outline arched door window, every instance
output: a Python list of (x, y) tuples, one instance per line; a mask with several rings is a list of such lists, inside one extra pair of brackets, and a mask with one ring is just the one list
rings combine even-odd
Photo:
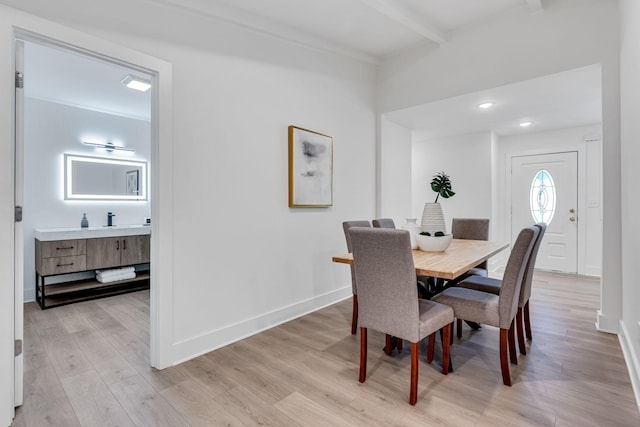
[(532, 216), (535, 222), (541, 222), (549, 225), (554, 215), (556, 206), (556, 188), (552, 177), (547, 170), (541, 169), (534, 177), (531, 185), (530, 196), (530, 207)]

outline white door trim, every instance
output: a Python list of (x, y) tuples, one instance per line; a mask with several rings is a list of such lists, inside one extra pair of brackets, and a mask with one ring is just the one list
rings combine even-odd
[(512, 223), (511, 218), (511, 170), (513, 158), (527, 156), (564, 153), (569, 152), (577, 152), (578, 172), (578, 186), (577, 191), (578, 202), (577, 206), (578, 212), (578, 221), (577, 274), (586, 274), (586, 248), (584, 243), (586, 234), (586, 220), (581, 220), (580, 215), (585, 215), (587, 211), (586, 208), (586, 144), (583, 143), (571, 148), (556, 151), (552, 151), (543, 149), (537, 150), (527, 150), (519, 152), (505, 152), (505, 182), (506, 186), (505, 199), (505, 227), (503, 230), (504, 236), (510, 236)]
[[(162, 148), (162, 141), (170, 142), (171, 132), (163, 133), (163, 127), (168, 127), (164, 122), (171, 120), (171, 114), (162, 115), (164, 110), (170, 110), (171, 90), (171, 65), (156, 58), (101, 40), (92, 38), (82, 33), (80, 41), (76, 37), (63, 39), (48, 35), (39, 30), (38, 33), (24, 29), (15, 29), (15, 37), (29, 41), (51, 45), (56, 45), (107, 61), (133, 68), (138, 68), (152, 75), (153, 84), (151, 100), (152, 107), (150, 124), (151, 134), (151, 157), (150, 161), (151, 179), (151, 208), (152, 214), (150, 316), (150, 359), (152, 367), (163, 368), (172, 363), (172, 357), (164, 358), (163, 346), (160, 339), (171, 334), (159, 334), (159, 328), (170, 332), (171, 326), (166, 320), (170, 318), (172, 312), (170, 306), (160, 307), (160, 295), (167, 292), (164, 283), (171, 284), (168, 279), (172, 277), (166, 271), (172, 267), (170, 263), (159, 262), (161, 249), (159, 242), (163, 241), (162, 250), (172, 252), (172, 228), (170, 224), (161, 229), (160, 225), (165, 223), (161, 221), (160, 206), (161, 200), (159, 188), (163, 188), (162, 199), (168, 201), (167, 195), (172, 187), (170, 182), (160, 183), (159, 178), (170, 176), (165, 170), (172, 170), (172, 162), (171, 143)], [(171, 205), (163, 205), (162, 212), (171, 211)], [(165, 329), (159, 324), (161, 319), (169, 328)], [(161, 116), (169, 120), (160, 120)], [(164, 74), (170, 74), (168, 79)], [(163, 364), (165, 359), (170, 361)], [(164, 163), (160, 163), (161, 156)], [(165, 273), (158, 272), (163, 269)], [(162, 150), (164, 155), (159, 155)], [(161, 168), (163, 173), (159, 174)]]
[[(23, 220), (14, 223), (14, 305), (14, 341), (23, 342), (24, 334), (24, 243)], [(15, 160), (14, 165), (14, 202), (16, 206), (24, 206), (24, 90), (16, 84), (15, 97), (14, 103), (15, 107), (14, 123), (15, 141), (14, 156)], [(24, 398), (24, 356), (23, 345), (20, 345), (22, 352), (15, 357), (14, 374), (14, 406), (22, 406)], [(24, 42), (16, 41), (14, 46), (15, 50), (15, 68), (17, 81), (17, 72), (24, 76)]]
[[(152, 201), (151, 286), (150, 353), (152, 366), (161, 369), (173, 364), (172, 300), (173, 282), (173, 205), (172, 106), (172, 65), (165, 61), (114, 43), (5, 6), (0, 4), (0, 51), (6, 60), (0, 62), (0, 79), (5, 82), (0, 87), (0, 203), (0, 241), (6, 242), (0, 250), (0, 281), (0, 291), (5, 295), (12, 295), (14, 290), (13, 266), (15, 261), (13, 229), (14, 184), (14, 98), (8, 90), (13, 88), (8, 79), (14, 77), (15, 61), (13, 44), (16, 38), (33, 37), (51, 41), (105, 58), (115, 59), (134, 67), (142, 68), (154, 76), (152, 100), (153, 107), (151, 123), (151, 193)], [(0, 378), (12, 378), (14, 370), (13, 346), (15, 305), (13, 298), (4, 298), (0, 305)], [(14, 416), (13, 381), (5, 381), (0, 386), (0, 425), (9, 425)]]

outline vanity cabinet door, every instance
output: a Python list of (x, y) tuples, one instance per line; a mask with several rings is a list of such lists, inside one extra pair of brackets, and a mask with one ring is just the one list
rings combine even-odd
[(146, 263), (150, 262), (150, 236), (146, 235), (137, 235), (133, 236), (121, 237), (121, 264), (124, 266), (129, 265)]
[(121, 265), (121, 238), (117, 237), (111, 238), (103, 238), (87, 239), (87, 244), (86, 267), (91, 270), (108, 268), (113, 267), (117, 267)]

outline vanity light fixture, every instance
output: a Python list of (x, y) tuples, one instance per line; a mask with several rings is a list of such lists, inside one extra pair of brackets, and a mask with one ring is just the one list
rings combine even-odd
[(151, 88), (151, 84), (149, 80), (136, 76), (129, 74), (127, 74), (121, 81), (124, 85), (131, 89), (140, 91), (145, 92)]
[(524, 121), (519, 124), (519, 126), (523, 127), (527, 127), (533, 124), (533, 122), (528, 121)]
[(476, 106), (481, 109), (486, 109), (490, 108), (496, 104), (493, 102), (487, 101), (489, 102), (484, 102)]
[(93, 146), (105, 149), (106, 151), (111, 152), (115, 150), (132, 152), (136, 151), (133, 149), (114, 145), (112, 142), (102, 143), (98, 143), (83, 141), (83, 144), (86, 145)]

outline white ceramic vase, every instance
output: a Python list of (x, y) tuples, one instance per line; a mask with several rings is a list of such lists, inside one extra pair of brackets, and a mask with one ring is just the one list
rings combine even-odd
[(429, 232), (432, 236), (436, 232), (440, 231), (446, 234), (445, 222), (444, 217), (440, 203), (426, 202), (424, 206), (422, 219), (421, 224), (421, 230), (424, 232)]
[(409, 231), (410, 235), (412, 249), (418, 249), (418, 243), (416, 237), (421, 231), (421, 226), (417, 224), (417, 218), (406, 218), (407, 223), (402, 225), (402, 228)]

